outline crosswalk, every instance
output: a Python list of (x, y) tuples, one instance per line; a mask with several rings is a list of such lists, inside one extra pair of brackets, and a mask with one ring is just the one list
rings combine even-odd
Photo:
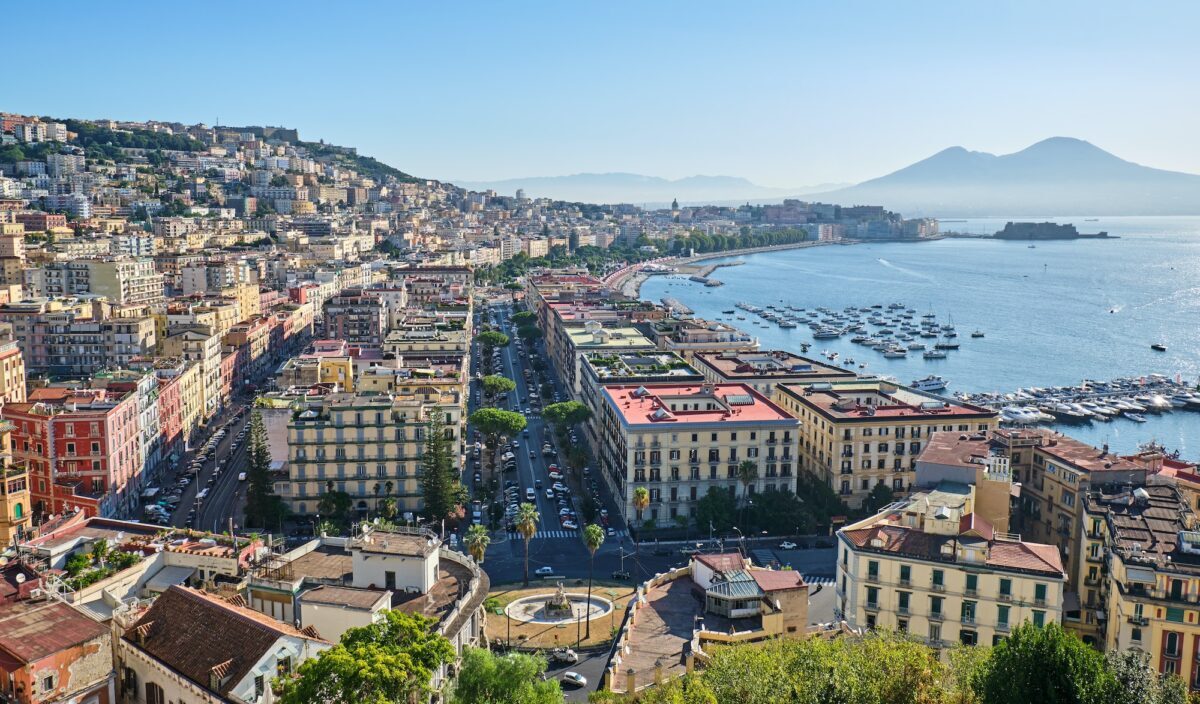
[(813, 586), (818, 585), (831, 586), (835, 584), (835, 579), (832, 577), (827, 575), (813, 576), (802, 574), (802, 576), (806, 584)]
[[(544, 530), (538, 532), (533, 536), (532, 540), (545, 539), (579, 539), (579, 530)], [(627, 535), (625, 530), (619, 530), (612, 536), (606, 536), (606, 541), (618, 541)], [(514, 534), (518, 540), (520, 538), (520, 534)]]

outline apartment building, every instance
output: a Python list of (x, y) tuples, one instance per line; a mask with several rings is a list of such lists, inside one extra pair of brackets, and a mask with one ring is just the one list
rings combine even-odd
[(87, 295), (105, 296), (115, 305), (154, 305), (164, 303), (164, 276), (156, 271), (153, 260), (149, 259), (117, 258), (103, 258), (50, 262), (40, 267), (26, 270), (26, 288), (37, 296), (52, 298)]
[(856, 629), (892, 629), (913, 634), (937, 649), (956, 642), (968, 645), (994, 645), (1024, 621), (1040, 625), (1063, 620), (1065, 572), (1055, 546), (1022, 541), (1020, 536), (997, 531), (974, 511), (974, 496), (967, 486), (947, 481), (934, 490), (918, 493), (886, 507), (876, 515), (838, 530), (835, 614)]
[(10, 546), (26, 538), (32, 526), (32, 507), (28, 471), (26, 467), (12, 463), (12, 434), (14, 427), (10, 421), (0, 421), (0, 546)]
[(81, 508), (89, 515), (118, 516), (130, 513), (137, 505), (141, 487), (142, 458), (139, 434), (138, 398), (134, 393), (119, 394), (103, 389), (69, 389), (53, 387), (34, 390), (26, 403), (6, 404), (0, 411), (0, 416), (13, 425), (13, 461), (28, 468), (33, 513), (36, 519), (66, 511), (70, 508)]
[(1072, 591), (1079, 591), (1082, 586), (1075, 583), (1079, 572), (1081, 553), (1080, 537), (1083, 530), (1083, 494), (1092, 489), (1106, 486), (1139, 485), (1146, 483), (1147, 467), (1107, 451), (1108, 447), (1098, 448), (1049, 429), (1001, 429), (992, 433), (992, 441), (1008, 455), (1015, 480), (1022, 483), (1019, 511), (1014, 515), (1016, 528), (1029, 539), (1058, 545)]
[(152, 317), (114, 317), (112, 306), (103, 300), (81, 301), (77, 299), (46, 300), (46, 298), (0, 305), (0, 322), (11, 324), (28, 372), (74, 375), (88, 375), (106, 368), (126, 367), (136, 358), (153, 354), (156, 348), (155, 325)]
[(288, 483), (283, 495), (293, 512), (300, 515), (315, 515), (321, 496), (331, 487), (351, 494), (355, 511), (364, 516), (384, 497), (394, 497), (401, 511), (418, 511), (422, 507), (419, 480), (426, 433), (431, 420), (445, 433), (451, 447), (458, 447), (461, 434), (462, 411), (457, 399), (445, 398), (429, 401), (422, 398), (375, 394), (333, 393), (296, 412), (287, 427), (288, 453)]
[(586, 354), (601, 353), (605, 355), (652, 354), (658, 350), (653, 341), (636, 326), (615, 324), (606, 327), (596, 320), (589, 320), (581, 326), (571, 325), (558, 328), (559, 343), (549, 350), (551, 360), (568, 390), (577, 398), (582, 392), (582, 359)]
[(465, 329), (448, 329), (438, 326), (423, 326), (407, 327), (400, 330), (393, 330), (387, 334), (382, 345), (383, 355), (403, 356), (409, 354), (457, 353), (466, 354), (470, 344), (470, 338)]
[(1193, 692), (1200, 691), (1200, 533), (1196, 524), (1196, 514), (1175, 488), (1165, 485), (1128, 486), (1089, 490), (1080, 500), (1086, 510), (1081, 535), (1085, 545), (1081, 573), (1084, 613), (1091, 616), (1081, 623), (1081, 638), (1104, 650), (1133, 650), (1145, 653), (1153, 670), (1181, 677)]
[(691, 362), (710, 383), (743, 383), (749, 385), (769, 398), (773, 395), (775, 386), (782, 384), (795, 384), (854, 380), (858, 375), (853, 371), (830, 365), (783, 350), (765, 350), (754, 352), (710, 353), (696, 353)]
[(355, 391), (355, 366), (349, 344), (342, 340), (318, 340), (313, 342), (311, 348), (302, 354), (288, 359), (280, 368), (276, 378), (276, 386), (283, 391), (292, 387), (300, 388), (325, 385), (332, 389), (349, 392)]
[(990, 409), (952, 401), (877, 379), (862, 379), (855, 381), (776, 385), (774, 398), (776, 403), (800, 421), (800, 468), (825, 481), (852, 507), (859, 507), (876, 486), (882, 484), (895, 494), (904, 494), (912, 488), (916, 459), (928, 438), (937, 431), (971, 433), (998, 428), (998, 414)]
[(8, 403), (23, 402), (26, 398), (26, 372), (24, 359), (17, 341), (12, 337), (11, 326), (5, 326), (6, 330), (0, 333), (0, 403)]
[[(744, 384), (665, 384), (647, 385), (607, 385), (603, 387), (603, 411), (598, 423), (600, 439), (598, 445), (601, 474), (619, 499), (624, 517), (636, 516), (632, 498), (637, 487), (645, 487), (650, 493), (650, 505), (641, 519), (674, 526), (678, 517), (687, 518), (693, 514), (696, 502), (714, 487), (746, 500), (761, 490), (795, 491), (796, 443), (800, 423), (761, 394)], [(759, 478), (741, 487), (737, 469), (744, 460), (755, 463)]]
[(388, 333), (388, 314), (386, 302), (368, 292), (358, 289), (351, 289), (335, 295), (324, 304), (324, 327), (327, 338), (345, 340), (352, 343), (381, 345)]
[(221, 338), (207, 325), (193, 325), (173, 329), (170, 335), (165, 339), (162, 347), (164, 356), (178, 358), (190, 363), (199, 365), (200, 385), (202, 393), (202, 417), (206, 419), (216, 414), (226, 401), (222, 389), (222, 351)]
[(675, 353), (691, 363), (696, 353), (708, 353), (716, 354), (758, 351), (759, 340), (730, 325), (724, 323), (696, 318), (659, 320), (647, 328), (658, 349)]

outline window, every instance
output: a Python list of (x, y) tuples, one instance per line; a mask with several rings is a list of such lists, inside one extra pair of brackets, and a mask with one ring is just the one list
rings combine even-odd
[(1046, 604), (1047, 586), (1044, 584), (1035, 584), (1035, 603), (1042, 604)]
[[(1140, 643), (1142, 640), (1142, 629), (1139, 627), (1135, 627), (1131, 629), (1131, 640)], [(1200, 668), (1197, 668), (1199, 672)]]
[(911, 581), (911, 566), (907, 565), (901, 565), (900, 570), (900, 574), (899, 578), (901, 584), (909, 584)]
[(146, 704), (166, 704), (166, 702), (163, 690), (157, 683), (147, 682), (145, 686), (146, 698)]
[(41, 693), (45, 694), (51, 692), (55, 689), (54, 683), (54, 679), (53, 675), (43, 677), (42, 682), (42, 686)]
[(867, 602), (866, 604), (867, 608), (878, 608), (879, 606), (878, 597), (879, 589), (874, 587), (867, 587)]
[(878, 579), (879, 575), (879, 561), (872, 560), (868, 562), (868, 578), (873, 580)]
[(960, 618), (961, 622), (965, 624), (975, 623), (976, 602), (974, 601), (964, 600), (961, 605)]
[(934, 569), (932, 572), (932, 584), (935, 589), (944, 589), (944, 571), (940, 569)]
[(960, 641), (963, 645), (972, 646), (976, 645), (978, 640), (977, 632), (968, 630), (962, 630), (960, 633)]
[(1167, 657), (1178, 657), (1180, 653), (1180, 633), (1169, 631), (1164, 633), (1164, 647), (1163, 654)]
[(936, 616), (940, 617), (942, 614), (943, 597), (933, 596), (930, 599), (930, 612), (931, 616)]
[(258, 675), (254, 678), (255, 696), (256, 699), (261, 698), (265, 690), (265, 683), (263, 675)]
[(1004, 597), (1011, 597), (1012, 593), (1012, 583), (1011, 579), (1005, 578), (1000, 579), (999, 594)]
[(866, 617), (866, 628), (869, 630), (873, 630), (876, 626), (876, 616), (873, 614), (868, 614)]
[(1033, 618), (1032, 619), (1035, 626), (1040, 627), (1045, 626), (1045, 611), (1037, 610), (1032, 611)]
[(978, 575), (972, 574), (968, 574), (966, 577), (965, 593), (969, 594), (973, 594), (977, 593), (978, 581)]
[(939, 645), (941, 638), (940, 624), (929, 624), (929, 641), (931, 645)]
[(911, 594), (908, 592), (901, 592), (897, 592), (897, 604), (899, 613), (907, 613), (909, 609), (910, 598)]
[(1007, 605), (999, 605), (997, 608), (997, 625), (1000, 627), (1008, 627), (1009, 623), (1009, 619), (1010, 607)]
[(907, 632), (908, 628), (908, 619), (897, 619), (897, 631), (903, 633)]

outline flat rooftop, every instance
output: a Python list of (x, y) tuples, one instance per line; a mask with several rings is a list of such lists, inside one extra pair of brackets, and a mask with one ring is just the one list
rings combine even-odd
[(599, 380), (603, 383), (618, 383), (624, 379), (632, 379), (642, 381), (693, 381), (702, 382), (703, 378), (698, 371), (676, 354), (667, 352), (615, 352), (611, 353), (595, 352), (584, 354), (584, 364), (592, 369)]
[(615, 349), (635, 347), (654, 349), (656, 344), (645, 336), (636, 326), (614, 326), (603, 327), (595, 331), (591, 331), (583, 327), (573, 327), (564, 329), (571, 345), (577, 349)]
[(780, 350), (722, 353), (697, 353), (693, 360), (697, 367), (711, 369), (725, 379), (736, 381), (759, 379), (802, 381), (818, 379), (854, 379), (857, 375), (851, 370), (825, 364), (816, 360)]
[(997, 417), (997, 413), (990, 409), (954, 401), (875, 379), (864, 379), (855, 381), (784, 384), (777, 387), (780, 391), (832, 420), (927, 419), (945, 418), (966, 419), (991, 419)]
[(797, 421), (761, 394), (746, 384), (713, 384), (689, 383), (685, 384), (613, 385), (604, 387), (603, 392), (609, 402), (621, 415), (627, 425), (669, 425), (675, 423), (757, 423), (777, 421), (798, 426)]
[(987, 434), (969, 434), (941, 431), (932, 434), (927, 441), (917, 461), (947, 466), (966, 468), (977, 468), (983, 466), (986, 460), (992, 453), (993, 444)]

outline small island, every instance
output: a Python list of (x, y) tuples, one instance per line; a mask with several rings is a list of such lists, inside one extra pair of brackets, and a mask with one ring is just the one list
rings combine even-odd
[(1088, 234), (1079, 232), (1073, 224), (1061, 224), (1050, 222), (1035, 223), (1031, 222), (1010, 222), (1006, 223), (1004, 229), (995, 233), (994, 238), (1012, 240), (1047, 240), (1070, 239), (1096, 239), (1109, 237), (1108, 232), (1103, 232)]

